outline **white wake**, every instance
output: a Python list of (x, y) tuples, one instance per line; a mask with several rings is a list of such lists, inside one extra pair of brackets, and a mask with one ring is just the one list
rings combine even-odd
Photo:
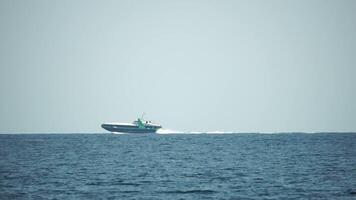
[(198, 131), (182, 131), (166, 129), (160, 128), (162, 129), (158, 129), (156, 133), (159, 134), (234, 134), (235, 132), (218, 131), (210, 131), (206, 132)]
[(162, 129), (158, 129), (156, 133), (159, 134), (181, 134), (184, 132), (180, 131), (179, 131), (167, 129), (160, 128)]

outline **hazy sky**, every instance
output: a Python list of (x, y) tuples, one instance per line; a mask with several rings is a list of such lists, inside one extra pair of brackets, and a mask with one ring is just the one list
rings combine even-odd
[(228, 131), (247, 132), (302, 131), (356, 131), (356, 0), (324, 0), (236, 1), (182, 0), (142, 1), (96, 1), (0, 0), (0, 133), (27, 132), (106, 132), (99, 127), (102, 122), (123, 121), (129, 123), (146, 111), (146, 118), (159, 122), (167, 129), (187, 131)]

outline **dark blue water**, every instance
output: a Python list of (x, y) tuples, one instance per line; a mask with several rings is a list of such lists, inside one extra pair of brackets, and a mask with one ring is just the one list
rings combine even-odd
[(60, 134), (0, 135), (0, 199), (163, 199), (356, 199), (356, 134), (329, 134), (232, 134), (210, 135), (205, 134), (193, 135), (133, 135), (89, 134)]

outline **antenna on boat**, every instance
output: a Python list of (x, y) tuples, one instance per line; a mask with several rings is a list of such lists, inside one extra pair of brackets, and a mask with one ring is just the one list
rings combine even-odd
[(144, 118), (145, 113), (146, 114), (144, 111), (141, 117), (142, 121)]

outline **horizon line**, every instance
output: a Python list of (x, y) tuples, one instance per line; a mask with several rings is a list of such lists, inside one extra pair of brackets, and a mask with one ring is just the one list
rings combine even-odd
[[(338, 133), (342, 134), (349, 133), (355, 134), (356, 132), (356, 131), (320, 131), (314, 132), (306, 131), (308, 132), (298, 131), (292, 131), (272, 132), (262, 132), (258, 131), (254, 132), (247, 132), (219, 131), (188, 131), (184, 132), (180, 131), (175, 132), (173, 131), (174, 132), (164, 133), (152, 133), (155, 134), (159, 135), (172, 134), (323, 134), (334, 133)], [(24, 134), (22, 135), (29, 134), (27, 135), (34, 134), (114, 134), (110, 132), (0, 132), (0, 135), (6, 135), (17, 134), (19, 135)], [(148, 135), (146, 134), (130, 134), (133, 135)]]

